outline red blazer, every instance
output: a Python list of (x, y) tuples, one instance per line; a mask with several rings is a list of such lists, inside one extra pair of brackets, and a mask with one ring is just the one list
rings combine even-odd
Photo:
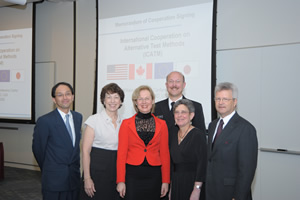
[(128, 119), (123, 120), (120, 128), (119, 135), (119, 139), (117, 157), (117, 183), (121, 182), (125, 182), (126, 164), (135, 165), (141, 165), (146, 157), (149, 164), (153, 166), (161, 166), (162, 179), (162, 183), (170, 183), (170, 160), (168, 138), (168, 129), (165, 121), (160, 119), (156, 117), (152, 114), (155, 120), (155, 131), (154, 135), (152, 139), (146, 147), (143, 140), (139, 136), (136, 130), (135, 121), (136, 115)]

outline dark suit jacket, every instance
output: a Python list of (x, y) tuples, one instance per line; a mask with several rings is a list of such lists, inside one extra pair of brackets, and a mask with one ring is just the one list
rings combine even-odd
[(162, 120), (154, 117), (155, 121), (155, 132), (153, 137), (146, 147), (143, 140), (139, 136), (136, 130), (135, 121), (136, 114), (134, 116), (128, 119), (123, 120), (120, 128), (119, 135), (119, 140), (117, 158), (117, 182), (125, 182), (125, 178), (126, 164), (135, 165), (141, 165), (146, 157), (148, 163), (153, 166), (161, 166), (162, 180), (163, 183), (170, 183), (170, 158), (168, 140), (168, 129), (166, 123)]
[(233, 197), (236, 200), (252, 200), (251, 191), (251, 184), (253, 180), (257, 164), (258, 145), (255, 127), (236, 113), (235, 113), (216, 140), (212, 150), (212, 140), (218, 119), (214, 120), (209, 126), (208, 133), (208, 159), (206, 185), (206, 200), (232, 200)]
[(72, 111), (71, 112), (73, 117), (76, 139), (74, 148), (71, 139), (66, 127), (64, 121), (56, 108), (55, 110), (39, 118), (34, 129), (32, 149), (42, 173), (42, 186), (43, 190), (54, 191), (68, 191), (80, 188), (80, 149), (79, 145), (81, 137), (82, 114)]
[[(177, 127), (175, 124), (174, 116), (171, 113), (169, 108), (168, 99), (167, 99), (160, 101), (155, 104), (155, 108), (154, 115), (157, 116), (157, 117), (165, 120), (167, 124), (169, 131), (173, 128), (171, 127)], [(193, 102), (195, 109), (195, 115), (192, 121), (192, 125), (196, 127), (202, 131), (204, 133), (206, 133), (205, 121), (204, 118), (202, 106), (200, 103), (190, 100)], [(182, 97), (185, 99), (186, 99), (184, 96)], [(170, 131), (169, 134), (171, 134)]]

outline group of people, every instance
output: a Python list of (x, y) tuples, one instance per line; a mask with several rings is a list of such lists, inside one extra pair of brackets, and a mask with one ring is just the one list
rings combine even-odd
[(251, 200), (251, 186), (254, 176), (257, 163), (257, 152), (258, 148), (256, 131), (253, 125), (236, 113), (237, 99), (237, 88), (231, 83), (226, 82), (218, 84), (215, 89), (215, 107), (220, 117), (209, 124), (207, 137), (202, 107), (200, 103), (184, 98), (183, 93), (186, 83), (182, 73), (175, 71), (166, 76), (166, 86), (168, 93), (168, 98), (159, 102), (155, 103), (155, 95), (150, 86), (142, 85), (135, 89), (132, 95), (132, 101), (136, 114), (129, 119), (122, 119), (118, 112), (125, 98), (123, 90), (116, 83), (110, 83), (103, 87), (100, 96), (100, 100), (104, 108), (101, 112), (90, 116), (85, 122), (85, 129), (82, 142), (82, 162), (83, 172), (80, 179), (80, 148), (82, 115), (70, 110), (74, 99), (74, 90), (70, 84), (63, 82), (58, 83), (53, 87), (51, 95), (57, 109), (39, 118), (34, 129), (32, 150), (42, 173), (42, 189), (43, 199), (50, 200), (104, 199), (109, 200), (119, 199), (134, 200), (197, 200), (201, 199), (212, 200)]

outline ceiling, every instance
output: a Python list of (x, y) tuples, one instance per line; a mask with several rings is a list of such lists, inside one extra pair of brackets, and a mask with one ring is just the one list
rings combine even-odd
[(0, 7), (3, 7), (13, 5), (12, 3), (5, 2), (4, 0), (0, 0)]
[[(3, 0), (0, 0), (0, 7), (4, 7), (8, 6), (17, 5), (15, 3), (11, 3)], [(26, 0), (27, 3), (38, 2), (43, 0)], [(18, 0), (14, 0), (15, 2)]]

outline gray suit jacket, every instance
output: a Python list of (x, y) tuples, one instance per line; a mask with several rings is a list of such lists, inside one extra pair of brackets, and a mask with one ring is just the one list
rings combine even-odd
[(232, 200), (233, 197), (236, 200), (252, 200), (251, 189), (251, 184), (253, 180), (257, 164), (258, 143), (256, 133), (255, 127), (246, 120), (235, 113), (223, 130), (217, 139), (212, 150), (212, 140), (217, 123), (219, 119), (217, 119), (210, 123), (208, 130), (208, 159), (206, 183), (206, 200)]

